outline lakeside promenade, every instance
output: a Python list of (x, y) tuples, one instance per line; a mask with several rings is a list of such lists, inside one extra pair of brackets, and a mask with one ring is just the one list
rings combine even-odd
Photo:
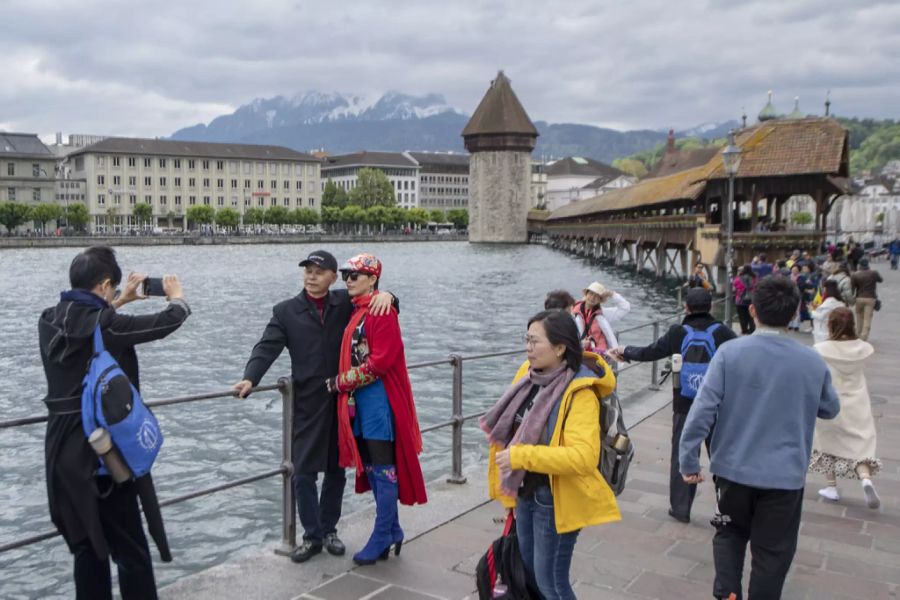
[[(478, 560), (503, 527), (494, 520), (504, 517), (500, 505), (486, 501), (484, 466), (471, 469), (467, 485), (440, 484), (430, 487), (430, 504), (400, 511), (408, 536), (401, 555), (373, 566), (354, 568), (349, 556), (340, 559), (324, 555), (298, 566), (268, 550), (247, 555), (172, 584), (161, 591), (163, 600), (252, 598), (322, 600), (383, 600), (476, 599), (474, 572)], [(874, 265), (886, 279), (878, 290), (884, 306), (876, 315), (870, 340), (877, 350), (866, 370), (878, 435), (878, 454), (885, 466), (874, 481), (883, 502), (878, 512), (867, 509), (857, 481), (839, 480), (843, 501), (830, 504), (816, 495), (823, 478), (811, 474), (807, 481), (798, 549), (784, 592), (783, 600), (888, 600), (900, 596), (900, 401), (895, 394), (900, 385), (900, 276), (882, 262)], [(711, 540), (715, 529), (708, 523), (714, 508), (714, 492), (710, 480), (699, 487), (691, 524), (677, 523), (667, 515), (671, 390), (667, 388), (646, 396), (625, 408), (631, 430), (637, 453), (626, 490), (619, 498), (622, 522), (583, 530), (576, 546), (572, 570), (576, 593), (581, 600), (711, 599), (713, 573)], [(372, 523), (372, 508), (347, 516), (340, 530), (351, 552), (365, 541)], [(811, 335), (799, 334), (796, 339), (811, 344)], [(749, 576), (749, 551), (744, 586)]]

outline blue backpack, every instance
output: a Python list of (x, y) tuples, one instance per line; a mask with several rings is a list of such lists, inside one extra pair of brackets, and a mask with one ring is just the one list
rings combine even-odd
[[(163, 437), (157, 420), (117, 362), (105, 348), (99, 323), (93, 333), (94, 353), (83, 381), (81, 409), (83, 426), (86, 437), (99, 427), (107, 430), (119, 452), (131, 470), (135, 479), (149, 473), (163, 442)], [(99, 474), (109, 474), (101, 458)]]
[(691, 399), (695, 398), (703, 382), (711, 360), (716, 351), (716, 344), (713, 334), (720, 324), (716, 323), (705, 330), (698, 330), (686, 325), (682, 325), (687, 333), (681, 345), (682, 367), (680, 374), (680, 393), (683, 397)]

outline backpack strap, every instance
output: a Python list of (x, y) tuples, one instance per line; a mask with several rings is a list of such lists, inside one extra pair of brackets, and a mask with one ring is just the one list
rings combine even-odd
[(515, 516), (514, 509), (510, 508), (508, 512), (503, 533), (503, 537), (507, 537), (511, 532), (514, 526), (516, 521)]
[(98, 322), (95, 328), (93, 335), (93, 339), (94, 355), (98, 355), (106, 350), (105, 347), (102, 336), (102, 333), (98, 317)]

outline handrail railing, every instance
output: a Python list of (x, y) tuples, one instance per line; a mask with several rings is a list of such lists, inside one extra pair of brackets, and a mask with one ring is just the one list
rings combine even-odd
[[(169, 506), (280, 475), (282, 479), (282, 543), (275, 553), (288, 554), (296, 545), (296, 524), (293, 487), (291, 481), (293, 470), (291, 459), (293, 408), (293, 386), (289, 377), (281, 377), (277, 384), (255, 387), (254, 393), (278, 390), (282, 397), (282, 461), (279, 466), (262, 472), (162, 500), (160, 506)], [(524, 353), (522, 348), (514, 350), (509, 350), (465, 356), (455, 353), (441, 359), (409, 364), (407, 368), (413, 370), (448, 365), (453, 369), (452, 392), (452, 413), (449, 419), (420, 428), (422, 433), (428, 433), (448, 427), (452, 429), (451, 473), (448, 482), (459, 484), (465, 483), (466, 479), (463, 473), (463, 428), (466, 423), (485, 414), (485, 410), (469, 414), (463, 414), (463, 363), (508, 356)], [(156, 400), (146, 402), (149, 407), (154, 408), (224, 398), (233, 398), (237, 395), (232, 389)], [(53, 538), (60, 534), (53, 529), (0, 545), (0, 554)], [(679, 312), (662, 316), (658, 319), (620, 330), (621, 335), (651, 326), (654, 340), (659, 337), (660, 325), (683, 314)], [(48, 420), (47, 414), (0, 421), (0, 431), (17, 427), (42, 423)], [(659, 374), (658, 361), (652, 361), (650, 389), (659, 389)], [(618, 368), (619, 375), (641, 364), (634, 363)]]

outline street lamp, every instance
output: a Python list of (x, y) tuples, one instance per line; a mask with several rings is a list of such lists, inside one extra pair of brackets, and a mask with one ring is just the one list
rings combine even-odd
[(725, 321), (726, 325), (730, 326), (732, 314), (731, 289), (733, 279), (734, 257), (733, 240), (734, 226), (733, 222), (734, 186), (735, 177), (740, 167), (742, 150), (735, 143), (734, 130), (730, 130), (727, 147), (721, 152), (725, 171), (729, 179), (727, 206), (725, 213), (727, 219), (726, 230), (726, 275)]

